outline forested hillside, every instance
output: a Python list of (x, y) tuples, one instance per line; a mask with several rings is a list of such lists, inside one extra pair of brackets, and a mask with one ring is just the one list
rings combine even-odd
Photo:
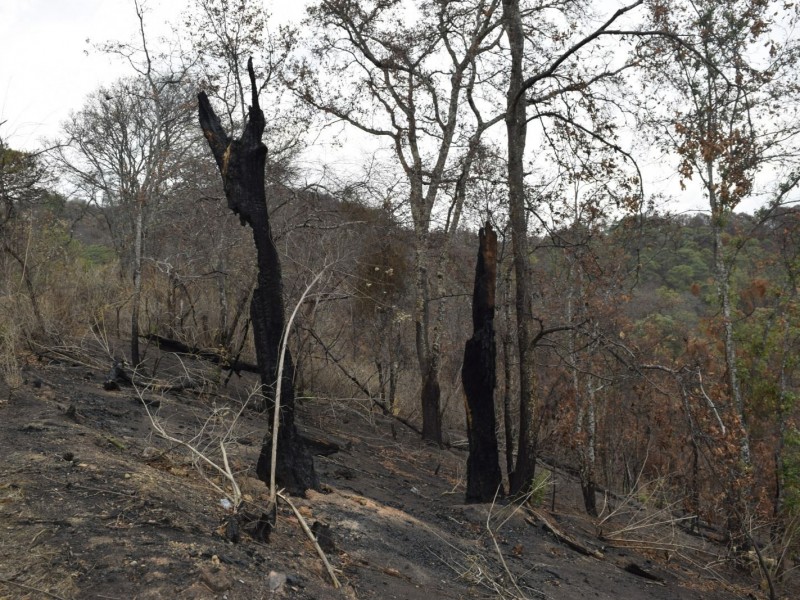
[[(747, 569), (754, 594), (794, 598), (800, 562), (800, 253), (798, 82), (797, 6), (768, 0), (641, 2), (613, 7), (584, 1), (312, 2), (304, 23), (275, 32), (260, 1), (193, 0), (172, 41), (148, 38), (146, 7), (132, 2), (140, 34), (134, 42), (112, 41), (96, 49), (130, 63), (130, 76), (96, 89), (42, 148), (21, 150), (0, 126), (0, 369), (4, 384), (0, 413), (31, 409), (32, 371), (65, 361), (92, 367), (85, 384), (150, 406), (155, 393), (195, 394), (195, 431), (173, 432), (148, 409), (150, 433), (191, 458), (197, 481), (230, 503), (224, 536), (239, 543), (239, 526), (261, 544), (280, 528), (278, 504), (328, 486), (319, 447), (342, 451), (345, 430), (328, 440), (321, 422), (357, 408), (383, 442), (392, 439), (465, 458), (448, 476), (452, 494), (480, 504), (506, 503), (556, 514), (556, 473), (580, 489), (580, 508), (597, 541), (620, 543), (608, 526), (616, 507), (636, 504), (651, 515), (624, 532), (638, 550), (680, 554), (683, 548), (656, 536), (653, 519), (723, 549), (713, 559)], [(358, 167), (339, 170), (323, 161), (333, 145), (376, 148)], [(77, 395), (63, 409), (78, 424), (90, 414)], [(233, 434), (245, 416), (257, 458)], [(527, 597), (506, 566), (505, 597)], [(265, 483), (262, 505), (238, 486)], [(488, 472), (499, 472), (500, 486), (476, 484)], [(511, 537), (499, 554), (523, 557)], [(703, 210), (680, 210), (687, 200)]]

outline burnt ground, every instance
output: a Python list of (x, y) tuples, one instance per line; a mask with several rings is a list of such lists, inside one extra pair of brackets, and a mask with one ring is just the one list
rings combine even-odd
[(234, 377), (227, 388), (206, 384), (182, 392), (167, 391), (164, 384), (226, 377), (205, 364), (149, 351), (150, 368), (158, 361), (157, 380), (148, 388), (106, 391), (102, 384), (110, 364), (101, 349), (86, 345), (53, 349), (25, 358), (21, 377), (0, 384), (0, 598), (126, 599), (135, 598), (211, 599), (302, 598), (450, 599), (475, 598), (721, 599), (763, 597), (757, 578), (720, 560), (726, 549), (706, 539), (688, 535), (668, 514), (630, 499), (612, 499), (607, 508), (615, 513), (601, 524), (584, 516), (580, 509), (580, 490), (570, 475), (549, 470), (551, 486), (543, 490), (538, 513), (593, 555), (583, 554), (556, 538), (528, 509), (507, 505), (463, 505), (466, 451), (428, 446), (398, 421), (374, 413), (356, 400), (304, 399), (299, 404), (301, 429), (309, 436), (338, 445), (338, 453), (315, 459), (323, 490), (293, 500), (307, 521), (331, 532), (320, 536), (343, 587), (334, 590), (321, 562), (288, 505), (280, 504), (277, 526), (268, 543), (256, 541), (243, 529), (239, 543), (229, 542), (225, 525), (231, 518), (214, 486), (224, 484), (208, 467), (201, 471), (188, 450), (155, 434), (148, 411), (176, 438), (191, 441), (213, 460), (220, 460), (219, 439), (226, 436), (228, 456), (244, 494), (246, 512), (257, 516), (266, 504), (267, 489), (252, 473), (264, 428), (264, 414), (240, 407), (255, 379)]

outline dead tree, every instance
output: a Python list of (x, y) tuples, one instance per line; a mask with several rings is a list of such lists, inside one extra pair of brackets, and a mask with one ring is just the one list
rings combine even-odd
[(488, 221), (479, 234), (479, 246), (473, 296), (473, 336), (466, 342), (462, 371), (462, 380), (466, 398), (467, 426), (469, 444), (466, 502), (485, 502), (492, 501), (502, 483), (502, 477), (499, 465), (494, 402), (494, 391), (496, 383), (495, 361), (496, 353), (494, 324), (497, 256), (497, 236)]
[[(265, 168), (267, 149), (262, 140), (265, 124), (264, 114), (259, 105), (258, 94), (251, 58), (248, 62), (248, 71), (252, 92), (252, 104), (240, 139), (231, 139), (224, 130), (205, 93), (199, 92), (199, 121), (220, 171), (229, 208), (239, 216), (241, 223), (251, 225), (257, 252), (258, 276), (250, 307), (256, 353), (263, 393), (270, 413), (269, 423), (273, 422), (279, 351), (285, 323), (280, 259), (271, 234), (265, 191)], [(292, 493), (301, 493), (318, 485), (312, 458), (296, 429), (294, 421), (294, 365), (288, 349), (282, 374), (278, 439), (279, 449), (276, 471), (277, 482)], [(259, 478), (268, 483), (270, 479), (271, 432), (262, 446), (256, 470)]]

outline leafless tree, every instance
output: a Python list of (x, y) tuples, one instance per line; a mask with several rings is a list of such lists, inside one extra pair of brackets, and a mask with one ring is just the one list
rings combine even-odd
[[(467, 176), (482, 133), (500, 118), (482, 120), (479, 103), (472, 95), (480, 78), (478, 66), (482, 56), (496, 46), (500, 37), (499, 22), (494, 13), (500, 0), (476, 0), (472, 2), (419, 2), (414, 4), (349, 2), (337, 0), (319, 2), (310, 9), (309, 24), (315, 26), (312, 49), (314, 60), (300, 61), (289, 84), (298, 96), (310, 106), (389, 145), (406, 178), (407, 207), (414, 231), (416, 302), (414, 313), (417, 358), (422, 385), (421, 400), (424, 439), (442, 442), (440, 397), (441, 341), (444, 313), (443, 292), (445, 251), (449, 240), (459, 225)], [(441, 241), (434, 249), (431, 236), (437, 220), (443, 220)]]
[(20, 217), (35, 205), (37, 200), (42, 198), (45, 186), (48, 180), (46, 165), (42, 162), (40, 153), (19, 151), (9, 147), (5, 139), (0, 135), (0, 239), (2, 239), (2, 251), (13, 259), (21, 269), (21, 278), (27, 289), (39, 334), (45, 333), (45, 325), (31, 275), (31, 270), (27, 264), (25, 253), (18, 242), (20, 235), (18, 228)]
[[(642, 4), (641, 0), (620, 8), (596, 26), (585, 17), (593, 13), (589, 2), (565, 1), (546, 6), (514, 0), (503, 0), (503, 23), (508, 41), (510, 62), (505, 115), (507, 138), (508, 180), (508, 205), (513, 246), (520, 390), (520, 426), (517, 459), (511, 482), (511, 493), (523, 492), (532, 484), (535, 467), (536, 447), (534, 341), (541, 338), (541, 332), (535, 333), (535, 321), (532, 306), (533, 291), (529, 269), (528, 222), (529, 209), (524, 161), (530, 122), (538, 123), (546, 142), (550, 131), (559, 129), (584, 135), (589, 142), (617, 151), (627, 159), (632, 157), (614, 140), (613, 127), (603, 120), (597, 106), (602, 103), (599, 91), (608, 82), (613, 82), (631, 63), (625, 59), (615, 61), (601, 42), (603, 37), (620, 33), (611, 26)], [(553, 14), (561, 14), (566, 21), (575, 25), (568, 34), (560, 28)], [(587, 55), (593, 50), (604, 56), (603, 60), (590, 60)], [(634, 192), (628, 200), (635, 202), (638, 195)]]
[(92, 93), (81, 110), (72, 114), (63, 127), (66, 138), (53, 155), (57, 163), (83, 199), (103, 205), (123, 268), (129, 272), (133, 282), (130, 361), (135, 365), (140, 364), (139, 341), (139, 316), (142, 285), (142, 268), (147, 231), (160, 206), (181, 182), (181, 170), (187, 157), (196, 146), (197, 136), (190, 126), (192, 113), (191, 88), (188, 66), (182, 63), (176, 68), (164, 61), (156, 61), (149, 50), (142, 7), (136, 1), (135, 6), (140, 28), (141, 45), (112, 44), (105, 50), (120, 54), (128, 60), (136, 74)]

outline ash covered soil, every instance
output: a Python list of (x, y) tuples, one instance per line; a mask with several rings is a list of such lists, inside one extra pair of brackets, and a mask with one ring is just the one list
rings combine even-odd
[[(464, 505), (465, 450), (430, 446), (398, 421), (371, 411), (368, 400), (300, 399), (298, 422), (304, 435), (338, 446), (338, 453), (315, 458), (322, 489), (291, 500), (319, 536), (342, 587), (337, 590), (291, 509), (281, 502), (276, 527), (267, 543), (255, 540), (243, 523), (239, 542), (231, 543), (230, 514), (214, 487), (225, 484), (210, 468), (201, 468), (186, 447), (164, 439), (152, 430), (151, 413), (173, 437), (192, 443), (212, 460), (220, 461), (219, 439), (225, 437), (228, 458), (244, 495), (246, 514), (260, 515), (266, 505), (267, 487), (254, 476), (254, 467), (265, 427), (266, 415), (242, 406), (255, 383), (254, 376), (233, 377), (228, 386), (206, 384), (182, 391), (168, 391), (171, 385), (224, 379), (226, 375), (201, 362), (148, 349), (148, 369), (158, 363), (155, 379), (142, 386), (105, 391), (102, 384), (111, 364), (101, 349), (79, 343), (23, 357), (21, 377), (0, 384), (0, 598), (126, 599), (167, 598), (213, 599), (301, 598), (450, 599), (472, 598), (633, 599), (715, 599), (763, 597), (755, 577), (719, 561), (726, 548), (685, 532), (674, 523), (658, 525), (663, 515), (630, 499), (613, 498), (607, 507), (615, 513), (601, 524), (582, 515), (579, 486), (569, 474), (550, 469), (550, 487), (537, 511), (498, 502), (493, 505)], [(571, 538), (574, 547), (557, 538), (553, 529)]]

